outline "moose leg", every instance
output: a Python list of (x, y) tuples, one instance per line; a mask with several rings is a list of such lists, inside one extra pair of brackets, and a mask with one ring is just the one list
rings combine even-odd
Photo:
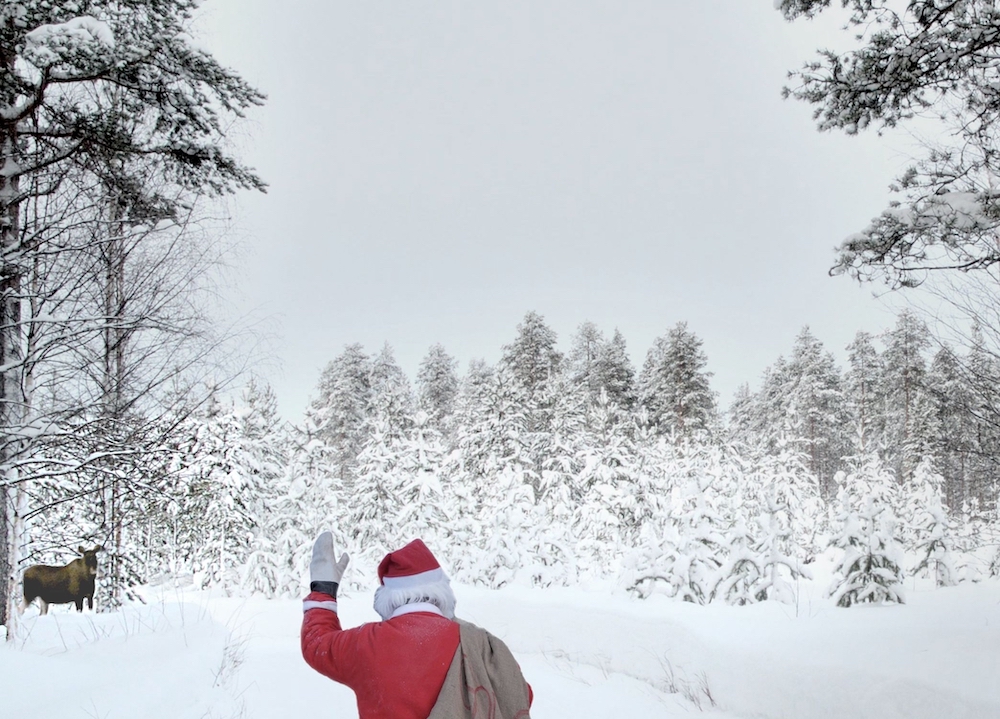
[(40, 615), (46, 615), (48, 611), (49, 603), (42, 599), (39, 599), (40, 605)]
[(77, 611), (82, 613), (84, 601), (84, 597), (81, 596), (75, 599), (74, 601)]
[(88, 609), (92, 610), (93, 612), (93, 594), (90, 594), (86, 596), (86, 597)]

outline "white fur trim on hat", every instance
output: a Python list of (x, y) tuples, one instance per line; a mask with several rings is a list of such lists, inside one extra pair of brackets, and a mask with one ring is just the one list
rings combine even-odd
[(447, 581), (447, 578), (442, 569), (440, 567), (412, 575), (402, 576), (386, 576), (381, 579), (384, 586), (395, 589), (400, 589), (431, 584), (442, 581)]

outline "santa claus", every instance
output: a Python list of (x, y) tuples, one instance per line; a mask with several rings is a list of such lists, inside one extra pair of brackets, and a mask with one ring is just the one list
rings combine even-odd
[(336, 561), (332, 534), (324, 531), (315, 541), (310, 569), (310, 592), (303, 602), (304, 615), (301, 633), (301, 649), (306, 662), (320, 673), (351, 688), (356, 695), (360, 719), (527, 719), (533, 695), (507, 645), (481, 628), (454, 618), (456, 599), (447, 577), (432, 553), (419, 538), (384, 557), (378, 568), (379, 586), (375, 592), (374, 607), (383, 620), (343, 630), (337, 612), (337, 590), (349, 560), (345, 553)]

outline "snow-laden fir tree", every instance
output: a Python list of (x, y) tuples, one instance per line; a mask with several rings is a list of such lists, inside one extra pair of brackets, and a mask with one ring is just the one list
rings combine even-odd
[(363, 553), (363, 561), (377, 563), (385, 553), (405, 539), (395, 519), (403, 507), (402, 498), (396, 493), (406, 483), (401, 464), (404, 440), (395, 431), (389, 419), (377, 414), (370, 422), (366, 432), (367, 438), (357, 460), (356, 476), (347, 495), (346, 516), (340, 519), (349, 529), (351, 545), (359, 547)]
[(588, 403), (596, 403), (602, 392), (621, 409), (629, 409), (635, 404), (635, 370), (628, 356), (625, 339), (617, 328), (611, 340), (607, 340), (599, 329), (592, 322), (584, 322), (572, 339), (572, 345), (567, 360), (567, 371), (573, 384), (584, 389)]
[(998, 482), (1000, 474), (996, 457), (1000, 456), (1000, 433), (997, 419), (1000, 415), (1000, 365), (995, 350), (989, 347), (981, 327), (976, 323), (973, 328), (971, 345), (965, 365), (972, 395), (972, 411), (975, 437), (972, 451), (967, 468), (967, 493), (976, 500), (981, 511), (994, 522), (998, 519)]
[(634, 425), (629, 417), (603, 391), (588, 411), (588, 431), (583, 438), (580, 454), (581, 466), (573, 479), (570, 493), (561, 506), (558, 516), (572, 528), (577, 541), (579, 560), (583, 570), (600, 574), (610, 569), (609, 560), (639, 542), (642, 527), (656, 512), (662, 489), (650, 486), (640, 474), (641, 460), (633, 436)]
[(938, 431), (933, 400), (928, 390), (925, 353), (930, 346), (930, 335), (926, 325), (911, 311), (905, 310), (899, 314), (895, 326), (884, 334), (885, 350), (882, 356), (883, 362), (882, 393), (885, 398), (885, 430), (884, 441), (887, 452), (887, 461), (902, 482), (910, 477), (922, 457), (934, 451)]
[(230, 402), (224, 403), (214, 399), (204, 412), (191, 418), (185, 425), (186, 442), (180, 448), (178, 471), (185, 489), (182, 505), (184, 520), (181, 530), (184, 544), (188, 547), (190, 567), (196, 571), (202, 586), (220, 586), (230, 590), (240, 584), (240, 576), (260, 531), (260, 521), (265, 516), (266, 498), (280, 471), (281, 461), (278, 451), (251, 431), (258, 418), (248, 418), (243, 409)]
[(449, 435), (452, 429), (452, 421), (460, 386), (457, 361), (447, 353), (442, 345), (436, 344), (431, 347), (419, 366), (416, 380), (417, 396), (417, 409), (427, 415), (428, 425), (444, 436)]
[(525, 395), (526, 409), (530, 409), (530, 405), (536, 393), (555, 375), (561, 371), (563, 363), (563, 356), (556, 348), (557, 334), (545, 324), (544, 318), (535, 312), (528, 312), (517, 327), (517, 335), (511, 343), (504, 346), (500, 365), (507, 369), (514, 384)]
[(371, 414), (372, 398), (372, 362), (359, 343), (346, 346), (343, 352), (326, 366), (322, 372), (316, 390), (316, 395), (311, 404), (311, 410), (318, 423), (316, 435), (334, 449), (336, 458), (335, 470), (341, 481), (347, 484), (353, 479), (357, 456), (365, 439), (364, 428)]
[(653, 425), (662, 434), (672, 434), (679, 438), (687, 438), (713, 428), (716, 422), (716, 399), (709, 382), (712, 374), (706, 370), (707, 358), (702, 349), (702, 342), (687, 326), (686, 322), (680, 322), (668, 331), (666, 335), (657, 338), (649, 351), (638, 380), (639, 398)]
[(959, 510), (967, 496), (970, 471), (974, 472), (977, 459), (975, 452), (977, 443), (977, 421), (974, 413), (975, 397), (967, 371), (963, 368), (961, 360), (950, 347), (942, 347), (935, 355), (931, 364), (928, 379), (929, 390), (933, 400), (937, 425), (939, 429), (937, 445), (934, 449), (935, 463), (944, 479), (943, 489), (947, 506)]
[(396, 361), (392, 348), (387, 342), (378, 354), (372, 358), (370, 383), (371, 389), (371, 403), (369, 411), (371, 416), (379, 416), (394, 439), (401, 439), (412, 425), (414, 410), (414, 399), (412, 389), (408, 378)]
[(899, 539), (899, 523), (893, 512), (897, 502), (898, 486), (893, 472), (886, 466), (875, 452), (848, 459), (848, 470), (838, 473), (838, 515), (832, 545), (842, 552), (829, 594), (838, 606), (847, 607), (861, 603), (904, 602), (903, 579), (903, 549)]
[(444, 490), (445, 468), (445, 450), (441, 435), (431, 422), (430, 417), (422, 411), (417, 411), (412, 428), (400, 447), (398, 471), (395, 475), (396, 483), (391, 493), (398, 498), (400, 503), (395, 522), (404, 537), (421, 538), (430, 545), (436, 546), (438, 537), (442, 535), (451, 517)]
[(566, 369), (573, 384), (582, 389), (589, 403), (598, 397), (603, 387), (603, 378), (601, 374), (600, 360), (606, 341), (602, 332), (594, 323), (587, 321), (580, 325), (571, 340), (571, 348), (566, 360)]
[(912, 477), (903, 487), (902, 517), (907, 525), (906, 530), (909, 548), (917, 558), (912, 573), (927, 573), (934, 578), (937, 586), (951, 586), (957, 583), (958, 577), (954, 555), (955, 541), (955, 526), (949, 516), (943, 500), (943, 490), (944, 478), (936, 472), (931, 458), (924, 458), (918, 465)]
[(801, 442), (800, 450), (808, 457), (810, 470), (818, 477), (827, 494), (832, 493), (830, 485), (847, 443), (845, 434), (846, 414), (842, 382), (832, 354), (825, 350), (821, 342), (805, 326), (796, 338), (790, 360), (780, 356), (765, 372), (761, 388), (754, 394), (747, 387), (738, 392), (730, 409), (730, 435), (733, 440), (748, 446), (764, 446), (778, 452), (778, 444), (793, 441)]
[(881, 380), (884, 375), (881, 358), (870, 333), (858, 332), (848, 347), (848, 367), (844, 379), (844, 402), (848, 425), (848, 439), (854, 446), (855, 453), (863, 453), (880, 447), (884, 430), (884, 400)]
[(597, 369), (600, 379), (601, 387), (607, 392), (609, 399), (619, 407), (625, 410), (631, 410), (637, 402), (636, 371), (628, 354), (626, 342), (621, 332), (616, 328), (611, 339), (604, 344), (597, 358)]
[(796, 443), (779, 438), (776, 452), (759, 454), (754, 467), (747, 472), (746, 480), (754, 497), (750, 503), (755, 530), (755, 548), (761, 575), (760, 580), (753, 586), (754, 598), (759, 601), (769, 599), (791, 604), (794, 600), (795, 590), (792, 583), (801, 577), (812, 578), (807, 564), (813, 557), (817, 520), (822, 514), (823, 506), (819, 496), (817, 479), (808, 469), (806, 456), (796, 447)]

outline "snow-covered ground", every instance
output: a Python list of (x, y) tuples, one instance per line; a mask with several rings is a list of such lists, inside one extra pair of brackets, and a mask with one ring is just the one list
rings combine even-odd
[[(695, 606), (656, 597), (643, 601), (591, 588), (537, 590), (516, 587), (495, 591), (456, 586), (460, 615), (484, 626), (508, 641), (537, 695), (532, 715), (537, 719), (617, 717), (709, 717), (889, 719), (994, 719), (1000, 716), (1000, 583), (994, 580), (937, 590), (910, 583), (907, 605), (836, 608), (821, 597), (825, 578), (801, 584), (798, 604), (787, 606), (771, 602), (747, 607)], [(149, 603), (111, 614), (73, 613), (57, 607), (45, 618), (32, 608), (23, 617), (22, 638), (0, 650), (0, 715), (20, 719), (141, 717), (148, 719), (356, 717), (352, 692), (312, 672), (298, 656), (299, 601), (212, 597), (209, 593), (164, 589), (150, 592)], [(341, 598), (342, 617), (348, 625), (376, 619), (368, 597), (355, 594)]]

